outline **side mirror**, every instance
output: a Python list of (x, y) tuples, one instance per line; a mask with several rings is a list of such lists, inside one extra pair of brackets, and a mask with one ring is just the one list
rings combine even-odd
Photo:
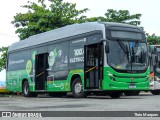
[(106, 41), (105, 50), (106, 53), (109, 53), (109, 43), (110, 42)]

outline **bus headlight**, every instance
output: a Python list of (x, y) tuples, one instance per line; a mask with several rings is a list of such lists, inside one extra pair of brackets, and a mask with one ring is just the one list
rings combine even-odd
[(110, 78), (112, 81), (116, 81), (114, 77), (110, 77)]
[(108, 73), (109, 78), (113, 81), (116, 81), (113, 75), (114, 74)]
[(110, 71), (107, 71), (109, 77), (112, 81), (116, 81), (113, 75), (113, 74), (110, 73)]

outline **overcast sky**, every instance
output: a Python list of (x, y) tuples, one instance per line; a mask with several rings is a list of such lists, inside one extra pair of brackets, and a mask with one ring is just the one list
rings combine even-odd
[[(145, 31), (151, 34), (154, 33), (159, 36), (160, 36), (160, 0), (63, 0), (69, 2), (76, 3), (77, 5), (77, 9), (89, 8), (90, 10), (85, 15), (89, 16), (87, 17), (102, 16), (106, 13), (107, 9), (125, 10), (129, 10), (131, 14), (135, 14), (138, 13), (142, 14), (141, 21), (141, 26), (143, 26)], [(28, 0), (2, 0), (0, 6), (0, 47), (3, 46), (8, 46), (14, 42), (19, 41), (17, 34), (15, 34), (15, 29), (11, 22), (16, 14), (17, 13), (24, 12), (26, 11), (19, 6), (26, 4)], [(3, 72), (1, 73), (0, 74), (0, 80), (4, 80), (5, 79), (4, 74), (4, 72)], [(32, 1), (38, 1), (36, 0), (29, 0)]]

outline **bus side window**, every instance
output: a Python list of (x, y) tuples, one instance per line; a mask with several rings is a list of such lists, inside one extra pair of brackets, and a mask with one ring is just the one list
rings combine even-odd
[(55, 53), (56, 55), (54, 65), (54, 71), (56, 71), (63, 70), (61, 71), (66, 70), (68, 69), (68, 57), (69, 47), (69, 43), (65, 42), (61, 43), (60, 45), (60, 43), (56, 44), (55, 47)]
[(69, 69), (76, 69), (83, 68), (84, 64), (84, 45), (86, 41), (86, 38), (78, 38), (80, 39), (75, 39), (70, 42), (69, 58)]

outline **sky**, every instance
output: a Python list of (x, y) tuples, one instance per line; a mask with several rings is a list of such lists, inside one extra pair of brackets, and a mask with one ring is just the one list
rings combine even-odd
[[(130, 14), (134, 14), (138, 13), (142, 14), (142, 16), (140, 20), (141, 22), (141, 26), (143, 26), (145, 31), (148, 33), (153, 34), (153, 33), (159, 36), (160, 36), (160, 16), (159, 11), (160, 13), (160, 6), (159, 8), (160, 2), (160, 0), (63, 0), (66, 2), (76, 3), (77, 7), (77, 9), (89, 8), (89, 11), (83, 15), (87, 15), (85, 16), (90, 17), (104, 16), (104, 13), (106, 13), (107, 9), (124, 10), (129, 10)], [(15, 42), (19, 41), (18, 35), (16, 34), (15, 33), (15, 29), (16, 30), (13, 24), (11, 24), (11, 21), (13, 21), (13, 16), (17, 15), (15, 14), (20, 12), (23, 13), (27, 11), (19, 6), (21, 6), (26, 4), (28, 0), (2, 0), (0, 6), (0, 47), (4, 46), (8, 46)], [(5, 71), (2, 71), (0, 74), (0, 80), (5, 80)], [(29, 1), (34, 1), (36, 2), (38, 0), (31, 0)]]

